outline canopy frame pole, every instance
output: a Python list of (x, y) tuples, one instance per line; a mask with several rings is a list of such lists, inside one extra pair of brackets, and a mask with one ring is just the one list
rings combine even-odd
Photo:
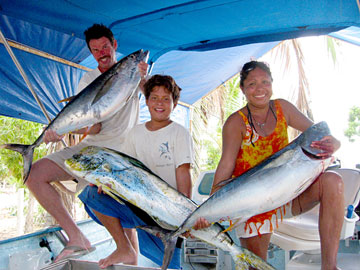
[[(0, 38), (2, 41), (6, 49), (13, 61), (19, 71), (25, 82), (35, 99), (43, 113), (47, 119), (50, 124), (51, 120), (43, 104), (40, 99), (39, 99), (30, 82), (28, 78), (21, 65), (17, 59), (8, 43), (1, 30), (0, 28)], [(66, 147), (67, 147), (66, 143), (62, 140), (61, 139), (62, 144)]]

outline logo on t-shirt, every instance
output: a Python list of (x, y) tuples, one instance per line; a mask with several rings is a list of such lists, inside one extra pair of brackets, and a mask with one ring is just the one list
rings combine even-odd
[(165, 143), (160, 144), (159, 149), (160, 154), (160, 158), (162, 158), (166, 159), (171, 160), (171, 157), (169, 149), (169, 143), (167, 142)]

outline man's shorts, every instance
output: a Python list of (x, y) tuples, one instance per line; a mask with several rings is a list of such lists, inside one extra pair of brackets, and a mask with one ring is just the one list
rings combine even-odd
[[(64, 161), (67, 159), (72, 158), (73, 155), (78, 153), (84, 148), (90, 145), (86, 144), (88, 143), (80, 142), (80, 143), (74, 146), (64, 148), (59, 151), (53, 153), (48, 155), (44, 158), (48, 159), (54, 162), (60, 167), (68, 174), (73, 176), (72, 178), (77, 180), (78, 182), (77, 186), (76, 187), (76, 192), (80, 191), (82, 189), (89, 183), (85, 181), (85, 180), (77, 178), (74, 176), (72, 174), (65, 166)], [(71, 180), (73, 179), (68, 179)]]
[(282, 218), (284, 219), (293, 217), (291, 210), (292, 206), (292, 202), (290, 202), (285, 205), (277, 209), (276, 214), (271, 215), (271, 219), (260, 220), (257, 222), (251, 222), (247, 223), (245, 222), (241, 223), (235, 228), (236, 236), (239, 238), (249, 238), (255, 236), (264, 234), (271, 233), (276, 229)]
[[(84, 203), (87, 212), (91, 218), (99, 224), (102, 225), (92, 210), (93, 209), (105, 215), (120, 219), (123, 228), (134, 228), (141, 225), (152, 225), (140, 218), (127, 206), (121, 204), (114, 199), (107, 195), (102, 193), (97, 193), (98, 188), (95, 186), (91, 187), (87, 186), (79, 196), (80, 200)], [(164, 247), (162, 242), (159, 238), (140, 229), (137, 229), (140, 253), (161, 267), (164, 253)], [(171, 262), (168, 268), (180, 269), (180, 248), (176, 248)]]

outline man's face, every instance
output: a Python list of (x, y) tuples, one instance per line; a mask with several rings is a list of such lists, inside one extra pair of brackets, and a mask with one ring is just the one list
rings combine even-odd
[(90, 50), (98, 64), (99, 69), (102, 73), (109, 69), (111, 67), (116, 63), (116, 54), (117, 44), (116, 40), (114, 40), (114, 44), (112, 45), (109, 39), (105, 37), (102, 37), (98, 39), (90, 39), (89, 44)]

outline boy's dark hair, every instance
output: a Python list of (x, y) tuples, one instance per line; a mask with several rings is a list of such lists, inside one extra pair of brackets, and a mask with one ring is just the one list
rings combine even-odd
[(179, 100), (181, 88), (177, 85), (175, 81), (171, 76), (165, 75), (154, 75), (145, 83), (144, 88), (144, 90), (145, 98), (148, 99), (155, 86), (164, 86), (172, 95), (173, 101), (175, 104)]
[(240, 86), (243, 86), (246, 79), (249, 73), (253, 70), (258, 67), (259, 68), (266, 72), (270, 77), (272, 82), (273, 79), (271, 73), (270, 68), (265, 62), (257, 61), (251, 61), (246, 63), (245, 63), (240, 73)]
[(93, 39), (98, 39), (102, 37), (104, 37), (108, 38), (112, 45), (114, 45), (114, 37), (112, 32), (109, 28), (102, 24), (94, 24), (94, 25), (85, 30), (84, 33), (87, 45), (90, 50), (91, 50), (89, 44), (90, 40)]

